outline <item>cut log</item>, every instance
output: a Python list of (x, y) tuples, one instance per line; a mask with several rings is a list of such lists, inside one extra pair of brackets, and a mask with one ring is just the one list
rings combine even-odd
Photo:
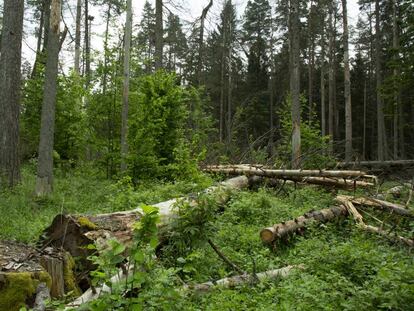
[(267, 243), (271, 243), (276, 240), (285, 237), (298, 231), (306, 227), (310, 223), (315, 221), (320, 222), (324, 222), (331, 221), (339, 217), (348, 215), (347, 207), (341, 206), (335, 206), (330, 208), (317, 211), (311, 211), (293, 220), (276, 224), (271, 227), (265, 228), (260, 232), (260, 236), (263, 242)]
[(226, 278), (215, 281), (212, 281), (200, 284), (192, 285), (186, 285), (182, 288), (185, 290), (189, 290), (199, 292), (207, 292), (212, 290), (217, 287), (228, 288), (232, 288), (253, 282), (257, 281), (272, 280), (280, 278), (284, 278), (288, 276), (293, 269), (304, 269), (304, 265), (292, 265), (279, 269), (271, 270), (254, 275), (250, 274), (244, 274)]
[(414, 213), (410, 210), (399, 204), (393, 203), (386, 201), (373, 198), (361, 197), (356, 197), (343, 195), (339, 195), (336, 199), (341, 202), (348, 200), (354, 204), (365, 206), (368, 206), (388, 211), (395, 214), (402, 216), (413, 217)]
[(352, 171), (344, 170), (340, 171), (336, 170), (287, 170), (283, 169), (279, 170), (271, 169), (267, 169), (255, 167), (249, 167), (242, 165), (237, 165), (235, 166), (208, 166), (202, 170), (211, 173), (221, 173), (231, 175), (251, 175), (269, 177), (277, 178), (282, 179), (289, 179), (289, 177), (329, 177), (346, 178), (361, 177), (368, 174), (361, 171)]

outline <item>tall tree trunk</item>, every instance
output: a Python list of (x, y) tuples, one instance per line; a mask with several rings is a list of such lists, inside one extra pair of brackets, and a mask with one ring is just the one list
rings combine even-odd
[(202, 83), (202, 66), (204, 54), (204, 38), (205, 24), (205, 20), (209, 11), (213, 5), (213, 0), (210, 0), (210, 1), (207, 6), (203, 9), (202, 14), (200, 20), (200, 25), (199, 46), (199, 57), (197, 67), (197, 74), (198, 84), (201, 85)]
[(329, 29), (328, 35), (329, 39), (329, 63), (328, 86), (329, 97), (328, 112), (328, 124), (329, 146), (329, 150), (330, 154), (333, 154), (334, 148), (333, 149), (334, 133), (334, 112), (335, 82), (334, 83), (335, 75), (335, 66), (334, 59), (335, 49), (334, 45), (335, 41), (334, 34), (334, 27), (333, 20), (334, 10), (332, 0), (329, 4), (329, 19), (328, 23)]
[(155, 42), (155, 70), (158, 70), (163, 68), (163, 1), (161, 0), (156, 0), (156, 17)]
[(393, 0), (393, 18), (392, 16), (393, 22), (393, 50), (394, 56), (393, 54), (394, 65), (393, 72), (394, 94), (394, 123), (393, 130), (394, 134), (393, 145), (393, 156), (394, 160), (398, 160), (398, 156), (399, 134), (400, 130), (399, 123), (399, 108), (400, 104), (399, 97), (399, 88), (398, 75), (399, 77), (397, 65), (398, 59), (399, 39), (398, 35), (397, 14), (397, 4), (396, 0)]
[(84, 19), (85, 21), (84, 29), (85, 27), (85, 36), (84, 40), (85, 48), (85, 67), (84, 71), (85, 77), (85, 85), (87, 89), (88, 89), (90, 85), (91, 75), (91, 64), (90, 38), (91, 34), (90, 33), (90, 26), (92, 17), (89, 14), (89, 0), (85, 0), (84, 6), (85, 5), (84, 11), (85, 15)]
[(315, 46), (312, 23), (313, 25), (313, 1), (310, 1), (310, 7), (308, 19), (308, 99), (309, 111), (308, 118), (310, 123), (312, 121), (313, 109), (313, 85), (314, 57), (314, 52)]
[(121, 141), (121, 172), (125, 172), (127, 167), (126, 162), (126, 158), (128, 151), (127, 135), (128, 133), (128, 121), (129, 99), (129, 92), (130, 70), (130, 53), (131, 47), (132, 25), (132, 0), (127, 0), (127, 11), (125, 31), (125, 36), (124, 59), (124, 78), (123, 97), (122, 118)]
[(102, 91), (103, 95), (106, 95), (107, 86), (108, 70), (108, 57), (109, 51), (108, 51), (109, 31), (109, 26), (111, 17), (111, 13), (112, 5), (110, 1), (108, 4), (106, 20), (106, 24), (104, 42), (104, 68), (102, 84)]
[(345, 127), (346, 131), (345, 152), (345, 161), (352, 161), (352, 116), (351, 93), (350, 68), (349, 61), (348, 23), (347, 8), (347, 0), (342, 0), (343, 14), (343, 29), (344, 61), (344, 87), (345, 109)]
[(366, 160), (366, 136), (367, 128), (366, 124), (367, 114), (367, 82), (365, 77), (364, 82), (364, 88), (363, 107), (363, 128), (362, 147), (362, 159), (365, 160)]
[(290, 0), (290, 23), (289, 28), (291, 53), (290, 76), (290, 89), (292, 100), (292, 127), (293, 125), (292, 134), (292, 168), (300, 168), (301, 156), (301, 136), (300, 125), (301, 119), (300, 94), (300, 75), (299, 60), (300, 56), (299, 35), (299, 0)]
[(381, 72), (382, 68), (381, 63), (381, 42), (380, 19), (380, 11), (379, 0), (375, 0), (375, 17), (376, 21), (375, 26), (376, 35), (375, 33), (376, 57), (376, 90), (377, 112), (377, 146), (378, 160), (382, 161), (387, 158), (386, 152), (387, 154), (386, 139), (385, 131), (384, 110), (383, 103), (380, 90), (382, 82)]
[(228, 39), (229, 39), (227, 44), (228, 52), (227, 58), (228, 64), (228, 78), (227, 101), (227, 150), (228, 148), (229, 150), (232, 139), (232, 44), (231, 40), (232, 26), (230, 16), (228, 16), (228, 20), (227, 21), (228, 25), (227, 30), (228, 28)]
[(19, 143), (19, 125), (21, 74), (21, 58), (22, 40), (23, 22), (24, 0), (5, 0), (3, 10), (4, 10), (0, 52), (0, 144), (0, 191), (3, 187), (3, 185), (13, 187), (19, 182), (20, 178)]
[(41, 124), (39, 150), (37, 177), (35, 193), (39, 196), (45, 195), (52, 192), (53, 182), (53, 150), (54, 136), (55, 114), (55, 110), (57, 86), (58, 64), (59, 48), (59, 43), (61, 4), (60, 0), (52, 0), (51, 7), (51, 13), (49, 35), (47, 47), (47, 56), (44, 87), (44, 94), (42, 108)]
[(322, 27), (321, 44), (320, 68), (321, 72), (320, 81), (321, 87), (320, 91), (321, 95), (321, 132), (322, 136), (326, 136), (326, 102), (325, 98), (326, 94), (325, 89), (325, 29), (324, 20), (326, 19), (323, 19)]
[(80, 73), (80, 53), (81, 33), (81, 25), (82, 5), (82, 0), (77, 0), (76, 20), (75, 41), (75, 54), (74, 69), (75, 73), (79, 75)]

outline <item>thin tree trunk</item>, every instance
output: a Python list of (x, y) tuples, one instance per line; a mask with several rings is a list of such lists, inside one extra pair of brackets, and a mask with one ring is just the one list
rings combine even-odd
[(3, 10), (3, 30), (1, 38), (0, 57), (0, 156), (0, 191), (4, 186), (14, 187), (20, 180), (19, 140), (19, 119), (21, 94), (20, 90), (21, 82), (21, 56), (22, 42), (23, 22), (24, 0), (5, 0)]
[(230, 17), (229, 15), (228, 21), (227, 21), (229, 25), (228, 30), (229, 35), (228, 46), (228, 54), (227, 58), (228, 64), (228, 80), (227, 101), (227, 150), (228, 148), (229, 150), (232, 139), (232, 44), (231, 39), (230, 41), (232, 31), (231, 26), (232, 28)]
[(127, 135), (128, 133), (128, 121), (129, 99), (129, 92), (130, 70), (130, 57), (132, 29), (132, 0), (127, 0), (127, 13), (125, 31), (125, 38), (124, 61), (124, 78), (123, 99), (122, 118), (121, 141), (121, 172), (125, 172), (127, 167), (126, 162), (126, 158), (128, 151)]
[(364, 89), (363, 108), (363, 129), (362, 148), (362, 159), (366, 160), (366, 136), (367, 128), (366, 124), (367, 114), (367, 82), (365, 77), (364, 84)]
[(74, 69), (75, 73), (79, 75), (80, 73), (80, 53), (81, 33), (81, 25), (82, 5), (82, 0), (77, 0), (76, 20), (75, 41), (75, 56)]
[[(38, 68), (39, 64), (44, 62), (43, 58), (45, 53), (48, 38), (50, 19), (50, 10), (51, 0), (43, 0), (42, 5), (42, 11), (40, 25), (42, 31), (39, 31), (39, 33), (43, 33), (43, 39), (41, 35), (40, 41), (44, 40), (43, 41), (43, 47), (41, 50), (39, 47), (39, 51), (40, 52), (36, 53), (36, 56), (32, 71), (31, 76), (32, 79), (36, 77), (38, 70)], [(39, 45), (39, 40), (38, 42), (38, 47)]]
[(84, 24), (85, 32), (85, 39), (84, 37), (85, 45), (85, 67), (84, 71), (86, 79), (85, 80), (85, 85), (87, 89), (89, 88), (90, 84), (91, 77), (90, 56), (90, 19), (91, 19), (89, 15), (89, 0), (85, 0), (85, 26)]
[(220, 108), (219, 125), (220, 129), (219, 130), (219, 135), (220, 142), (221, 144), (224, 140), (224, 131), (225, 131), (224, 127), (224, 122), (225, 118), (224, 114), (225, 98), (225, 78), (226, 58), (225, 51), (226, 33), (227, 32), (223, 31), (222, 45), (221, 54), (222, 52), (221, 63), (221, 75), (220, 80), (221, 78), (220, 89)]
[(35, 193), (39, 196), (45, 195), (52, 192), (53, 182), (53, 150), (56, 100), (58, 67), (60, 22), (61, 4), (60, 0), (52, 0), (51, 7), (50, 27), (47, 48), (47, 58), (45, 75), (44, 94), (42, 108), (41, 124), (39, 150), (37, 177)]
[(399, 40), (398, 36), (397, 13), (397, 4), (396, 0), (393, 0), (393, 50), (394, 56), (393, 54), (394, 64), (393, 72), (394, 94), (394, 121), (393, 132), (394, 136), (393, 143), (393, 156), (394, 160), (398, 160), (398, 156), (399, 130), (400, 130), (399, 125), (399, 104), (400, 106), (399, 97), (399, 84), (397, 80), (399, 75), (398, 74), (398, 70), (397, 66), (398, 58)]
[(375, 33), (376, 57), (376, 90), (377, 112), (377, 150), (378, 160), (382, 161), (387, 158), (386, 152), (387, 153), (385, 132), (384, 111), (383, 103), (380, 90), (382, 82), (381, 71), (381, 42), (380, 19), (380, 13), (379, 0), (375, 0), (375, 20), (376, 18), (375, 27), (376, 35)]
[(155, 42), (155, 70), (158, 70), (163, 68), (163, 1), (161, 0), (156, 0), (156, 17)]
[(207, 6), (203, 9), (202, 14), (200, 20), (200, 25), (199, 46), (199, 57), (197, 67), (197, 74), (198, 84), (201, 85), (202, 83), (202, 66), (204, 54), (204, 38), (205, 24), (205, 20), (209, 11), (213, 5), (213, 0), (210, 0), (210, 1)]
[(351, 93), (350, 68), (349, 61), (348, 25), (347, 6), (347, 0), (342, 0), (343, 14), (343, 27), (344, 35), (343, 33), (344, 57), (344, 86), (345, 108), (345, 125), (346, 129), (345, 154), (345, 161), (352, 161), (352, 116)]
[(109, 30), (109, 26), (111, 15), (112, 4), (109, 1), (108, 5), (106, 21), (105, 35), (104, 44), (104, 70), (103, 75), (102, 86), (103, 90), (102, 91), (104, 96), (106, 93), (107, 85), (108, 67), (108, 54), (109, 54), (108, 50)]
[(334, 36), (333, 13), (334, 15), (333, 3), (329, 3), (329, 21), (328, 19), (329, 30), (328, 34), (329, 40), (329, 68), (328, 81), (329, 95), (328, 122), (329, 147), (330, 154), (333, 154), (334, 127), (334, 69)]
[(326, 94), (325, 89), (325, 30), (324, 21), (322, 24), (321, 46), (321, 74), (320, 78), (321, 90), (320, 89), (321, 97), (321, 130), (322, 136), (326, 136), (326, 102), (325, 98)]
[(299, 60), (300, 56), (299, 35), (299, 0), (291, 0), (290, 5), (290, 27), (289, 31), (290, 35), (291, 56), (290, 81), (290, 90), (292, 98), (292, 127), (293, 125), (292, 134), (292, 167), (296, 169), (301, 166), (301, 136), (300, 125), (301, 119), (300, 94), (300, 75)]
[(312, 25), (313, 21), (312, 17), (313, 13), (312, 11), (313, 1), (310, 1), (310, 7), (308, 19), (308, 100), (309, 110), (308, 119), (310, 123), (312, 121), (313, 107), (313, 81), (314, 61), (314, 48), (315, 48), (313, 32)]

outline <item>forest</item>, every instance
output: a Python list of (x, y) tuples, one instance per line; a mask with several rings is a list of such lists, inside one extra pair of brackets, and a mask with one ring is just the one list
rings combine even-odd
[(1, 0), (0, 5), (0, 311), (97, 310), (414, 310), (414, 1), (410, 0), (85, 0)]

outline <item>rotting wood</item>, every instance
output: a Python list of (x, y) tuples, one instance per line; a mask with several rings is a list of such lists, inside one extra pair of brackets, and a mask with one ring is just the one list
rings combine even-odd
[(217, 287), (228, 288), (234, 288), (234, 287), (246, 284), (254, 280), (262, 281), (267, 280), (273, 280), (279, 278), (285, 278), (290, 274), (293, 269), (304, 269), (304, 265), (291, 265), (278, 269), (270, 270), (265, 272), (254, 274), (243, 274), (231, 277), (221, 279), (216, 281), (212, 281), (200, 284), (192, 285), (184, 285), (183, 288), (185, 290), (189, 290), (199, 292), (207, 292)]
[(33, 307), (33, 311), (45, 311), (46, 307), (47, 301), (51, 299), (50, 291), (46, 283), (40, 283), (37, 288), (36, 291), (36, 295), (35, 302)]

